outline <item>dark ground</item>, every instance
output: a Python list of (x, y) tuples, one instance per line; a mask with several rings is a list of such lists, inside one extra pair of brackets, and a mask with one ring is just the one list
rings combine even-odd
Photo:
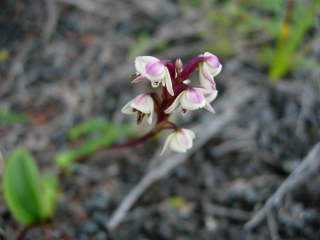
[[(289, 74), (282, 82), (275, 86), (270, 83), (264, 67), (257, 66), (252, 57), (257, 49), (241, 49), (231, 56), (222, 58), (225, 68), (217, 80), (221, 99), (229, 83), (242, 80), (259, 89), (259, 97), (249, 102), (238, 110), (241, 114), (186, 162), (177, 168), (166, 178), (158, 182), (146, 191), (121, 225), (114, 231), (108, 232), (104, 225), (123, 198), (145, 173), (148, 163), (156, 149), (150, 144), (144, 147), (92, 157), (75, 165), (73, 174), (62, 179), (61, 188), (64, 193), (60, 199), (56, 215), (47, 228), (55, 239), (219, 239), (223, 240), (230, 239), (320, 239), (320, 204), (319, 178), (314, 179), (287, 196), (278, 208), (271, 211), (266, 222), (253, 231), (245, 231), (243, 226), (294, 169), (320, 138), (320, 94), (319, 68), (307, 71), (297, 69)], [(0, 125), (0, 146), (5, 156), (17, 146), (22, 145), (30, 149), (43, 169), (53, 168), (53, 155), (69, 146), (65, 132), (75, 124), (93, 117), (101, 116), (111, 121), (124, 122), (128, 120), (119, 112), (125, 102), (140, 90), (129, 84), (129, 75), (134, 72), (133, 59), (135, 55), (152, 54), (162, 58), (174, 58), (178, 56), (185, 60), (204, 51), (209, 41), (219, 41), (219, 36), (209, 36), (207, 25), (201, 9), (181, 6), (175, 1), (164, 0), (150, 1), (144, 0), (124, 1), (80, 1), (9, 0), (1, 2), (0, 15), (0, 51), (8, 51), (9, 57), (0, 61), (0, 106), (27, 114), (31, 121), (25, 124)], [(13, 239), (20, 227), (10, 215), (0, 199), (0, 233), (4, 239)], [(310, 57), (320, 59), (320, 31), (316, 28), (310, 46)], [(44, 235), (48, 230), (36, 228), (29, 233), (29, 239), (45, 239)], [(201, 112), (186, 121), (195, 122), (203, 115), (208, 113)], [(141, 40), (141, 34), (148, 34), (150, 39), (145, 42)], [(270, 230), (270, 226), (276, 226), (276, 233)]]

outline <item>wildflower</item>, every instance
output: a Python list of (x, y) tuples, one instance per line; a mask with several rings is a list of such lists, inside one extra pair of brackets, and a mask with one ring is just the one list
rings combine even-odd
[[(140, 56), (135, 59), (136, 76), (133, 82), (137, 82), (147, 78), (151, 83), (152, 87), (156, 87), (160, 86), (161, 91), (147, 94), (141, 94), (128, 103), (123, 107), (122, 112), (126, 114), (137, 114), (138, 124), (146, 115), (149, 124), (152, 124), (153, 119), (153, 115), (157, 114), (156, 122), (153, 129), (148, 133), (119, 146), (131, 146), (142, 143), (156, 135), (163, 130), (168, 129), (175, 130), (167, 138), (163, 147), (162, 153), (168, 148), (178, 152), (185, 152), (192, 147), (195, 134), (191, 130), (180, 128), (174, 123), (170, 121), (169, 117), (177, 108), (182, 109), (182, 112), (191, 111), (203, 108), (211, 112), (215, 112), (210, 103), (215, 100), (218, 93), (214, 78), (222, 70), (222, 66), (219, 61), (218, 57), (206, 51), (205, 53), (192, 58), (184, 65), (179, 57), (174, 61), (163, 61), (151, 56)], [(200, 83), (200, 87), (194, 86), (188, 78), (198, 69), (199, 71)]]
[[(212, 112), (213, 110), (209, 103), (214, 100), (214, 96), (210, 93), (209, 95), (207, 90), (202, 88), (190, 87), (185, 90), (184, 90), (177, 96), (173, 102), (165, 111), (166, 115), (174, 111), (179, 105), (180, 104), (183, 111), (190, 110), (194, 110), (202, 108), (206, 108), (208, 110)], [(207, 97), (204, 95), (208, 95)]]
[(172, 150), (178, 152), (185, 152), (193, 146), (193, 141), (195, 137), (195, 136), (194, 132), (188, 129), (182, 128), (183, 129), (179, 129), (169, 135), (166, 140), (163, 148), (161, 152), (162, 155), (165, 151), (166, 151), (168, 147)]
[(140, 56), (135, 59), (135, 66), (136, 70), (140, 76), (133, 81), (135, 82), (139, 81), (143, 78), (146, 78), (151, 81), (152, 88), (153, 87), (157, 87), (161, 84), (166, 87), (170, 95), (174, 96), (174, 93), (171, 78), (168, 69), (163, 62), (156, 58), (151, 56)]
[(201, 56), (205, 58), (203, 62), (199, 64), (199, 76), (200, 82), (202, 86), (203, 87), (208, 90), (211, 90), (216, 89), (216, 85), (214, 81), (214, 77), (220, 73), (222, 69), (222, 65), (219, 61), (218, 57), (208, 52), (206, 52)]
[(137, 120), (139, 124), (143, 119), (146, 115), (148, 117), (147, 121), (151, 126), (152, 122), (154, 113), (154, 101), (152, 97), (148, 94), (140, 94), (124, 106), (121, 111), (125, 114), (137, 114)]

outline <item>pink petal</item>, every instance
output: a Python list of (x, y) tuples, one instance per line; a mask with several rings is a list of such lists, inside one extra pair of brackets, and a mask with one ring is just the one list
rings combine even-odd
[(199, 104), (203, 102), (205, 98), (204, 97), (203, 92), (198, 89), (194, 88), (190, 88), (187, 92), (187, 98), (191, 100), (190, 101), (196, 104)]
[(148, 63), (146, 66), (146, 73), (151, 76), (158, 76), (162, 74), (164, 70), (164, 66), (160, 61), (156, 61), (158, 62)]
[(212, 55), (209, 56), (207, 60), (207, 63), (213, 68), (217, 68), (221, 65), (220, 64), (218, 57), (212, 54)]

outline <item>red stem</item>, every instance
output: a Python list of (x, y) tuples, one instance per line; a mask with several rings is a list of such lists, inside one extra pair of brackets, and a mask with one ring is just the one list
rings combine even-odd
[(110, 150), (117, 149), (121, 149), (123, 148), (136, 146), (143, 143), (158, 134), (161, 130), (153, 130), (146, 134), (141, 137), (133, 139), (131, 139), (128, 141), (124, 143), (114, 144), (109, 147)]

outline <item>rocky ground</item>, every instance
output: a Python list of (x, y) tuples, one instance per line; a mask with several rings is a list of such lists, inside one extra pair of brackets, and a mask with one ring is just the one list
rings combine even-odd
[[(260, 49), (240, 50), (232, 55), (221, 56), (225, 69), (217, 79), (220, 91), (217, 114), (212, 116), (212, 122), (227, 110), (219, 106), (219, 101), (237, 102), (243, 93), (242, 88), (232, 96), (225, 94), (236, 82), (243, 82), (246, 86), (254, 88), (257, 94), (238, 108), (236, 117), (202, 146), (197, 149), (187, 160), (145, 191), (120, 225), (113, 230), (108, 230), (106, 224), (121, 201), (148, 171), (148, 165), (161, 143), (156, 140), (143, 146), (132, 149), (95, 155), (74, 165), (73, 172), (61, 179), (61, 194), (56, 215), (48, 225), (32, 229), (28, 234), (27, 239), (225, 239), (320, 239), (320, 207), (319, 176), (304, 183), (285, 196), (279, 205), (271, 209), (263, 223), (249, 230), (244, 226), (301, 162), (320, 139), (320, 78), (319, 69), (293, 71), (277, 84), (271, 84), (265, 68), (258, 65), (250, 58)], [(134, 71), (133, 60), (136, 55), (150, 54), (167, 59), (180, 57), (184, 60), (205, 50), (209, 41), (219, 41), (219, 36), (211, 36), (208, 32), (208, 22), (203, 17), (203, 9), (190, 6), (186, 7), (178, 1), (160, 0), (87, 1), (59, 0), (52, 1), (36, 0), (7, 1), (1, 4), (0, 15), (0, 78), (0, 107), (28, 115), (29, 122), (0, 125), (0, 149), (6, 155), (16, 147), (22, 145), (31, 150), (43, 170), (54, 168), (53, 156), (70, 145), (65, 133), (69, 128), (82, 121), (99, 116), (111, 121), (123, 123), (129, 120), (119, 112), (124, 103), (140, 91), (142, 86), (132, 86), (128, 78)], [(0, 198), (0, 239), (14, 239), (21, 226), (13, 219)], [(319, 43), (320, 39), (319, 29), (315, 29), (310, 46), (310, 58), (320, 59)], [(210, 113), (199, 112), (180, 121), (184, 124), (196, 124)]]

